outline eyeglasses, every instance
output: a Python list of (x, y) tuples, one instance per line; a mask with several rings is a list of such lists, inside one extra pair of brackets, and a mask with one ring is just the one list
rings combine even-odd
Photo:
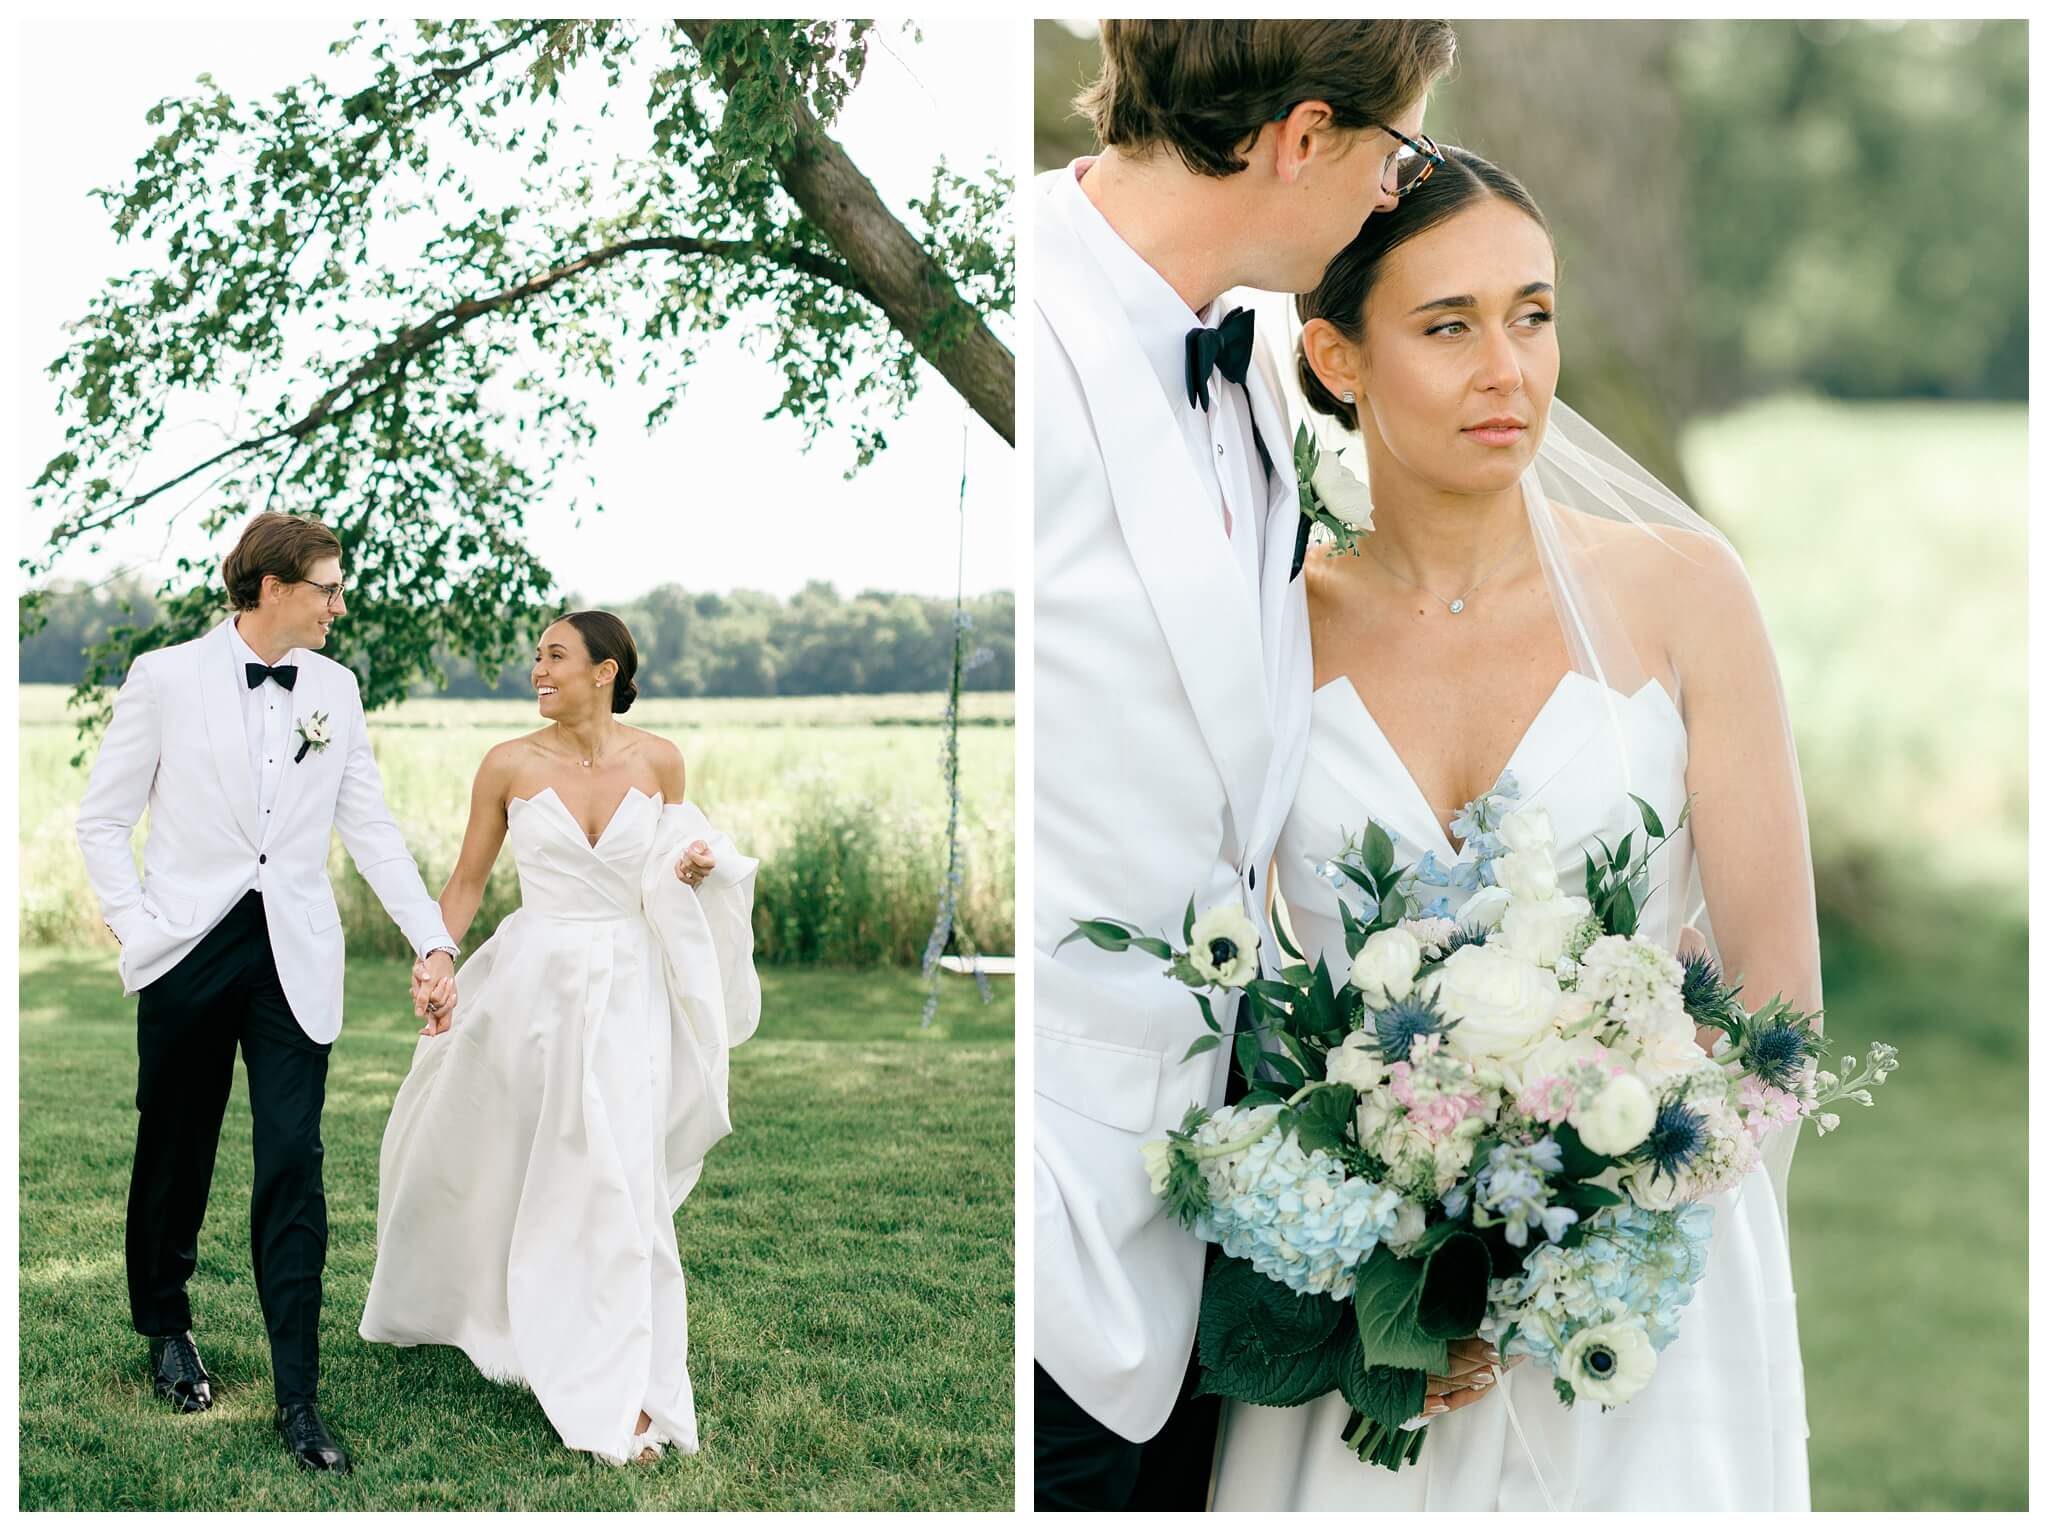
[(308, 581), (300, 581), (300, 583), (309, 585), (323, 594), (326, 604), (331, 607), (337, 600), (341, 599), (345, 592), (345, 582), (337, 582), (330, 584), (324, 584)]
[[(1382, 163), (1381, 190), (1398, 197), (1404, 196), (1421, 184), (1446, 160), (1443, 153), (1426, 134), (1411, 138), (1386, 124), (1369, 124), (1397, 139), (1397, 146)], [(1284, 121), (1297, 102), (1283, 109), (1270, 120), (1276, 123)]]
[(1412, 139), (1383, 123), (1380, 128), (1398, 141), (1398, 146), (1388, 157), (1382, 169), (1382, 189), (1398, 197), (1404, 196), (1423, 183), (1446, 160), (1441, 150), (1426, 134)]

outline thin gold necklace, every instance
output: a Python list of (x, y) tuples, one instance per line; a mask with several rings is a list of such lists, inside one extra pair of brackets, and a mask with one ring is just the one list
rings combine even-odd
[[(579, 758), (576, 751), (572, 749), (569, 753), (571, 759), (576, 759), (579, 766), (587, 768), (592, 766), (598, 752), (594, 750), (592, 758)], [(560, 725), (556, 724), (558, 730), (562, 732), (563, 737), (567, 737), (565, 730), (560, 730)]]
[(1445, 598), (1419, 582), (1396, 571), (1374, 550), (1369, 540), (1363, 540), (1366, 550), (1383, 569), (1400, 582), (1422, 591), (1443, 604), (1452, 615), (1461, 614), (1466, 608), (1467, 599), (1489, 578), (1503, 567), (1520, 547), (1520, 540), (1518, 536), (1508, 552), (1491, 566), (1461, 594), (1454, 598)]

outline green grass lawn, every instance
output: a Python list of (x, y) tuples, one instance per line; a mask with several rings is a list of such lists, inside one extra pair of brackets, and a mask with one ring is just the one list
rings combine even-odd
[(127, 1323), (121, 1234), (134, 1125), (134, 1009), (99, 952), (25, 951), (21, 976), (20, 1501), (22, 1509), (1006, 1509), (1013, 1503), (1013, 1011), (1007, 979), (983, 1009), (969, 981), (950, 978), (935, 1027), (919, 1032), (920, 984), (904, 972), (765, 968), (762, 1028), (733, 1058), (733, 1135), (717, 1147), (677, 1224), (690, 1291), (690, 1351), (703, 1449), (647, 1468), (615, 1469), (562, 1448), (530, 1393), (485, 1382), (458, 1350), (367, 1345), (355, 1335), (372, 1266), (380, 1134), (416, 1041), (403, 963), (359, 959), (348, 968), (349, 1024), (333, 1053), (324, 1130), (330, 1241), (323, 1326), (323, 1414), (358, 1459), (351, 1479), (305, 1475), (290, 1463), (270, 1426), (272, 1378), (248, 1254), (249, 1127), (241, 1080), (229, 1109), (192, 1294), (201, 1352), (218, 1380), (211, 1413), (177, 1417), (149, 1394), (144, 1344)]
[(1806, 1373), (1813, 1500), (1815, 1510), (2024, 1510), (2027, 1506), (2027, 1073), (2024, 903), (2010, 909), (1988, 897), (1915, 903), (1912, 920), (1893, 915), (1861, 932), (1834, 923), (1823, 941), (1829, 1031), (1839, 1049), (1863, 1057), (1870, 1039), (1891, 1041), (1900, 1048), (1900, 1065), (1868, 1111), (1849, 1105), (1840, 1134), (1801, 1142), (1791, 1182), (1792, 1250)]

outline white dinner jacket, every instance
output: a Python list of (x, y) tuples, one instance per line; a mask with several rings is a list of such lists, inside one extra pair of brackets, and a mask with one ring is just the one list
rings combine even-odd
[[(356, 866), (417, 952), (454, 944), (385, 803), (353, 671), (312, 651), (292, 651), (299, 670), (289, 698), (294, 725), (268, 823), (259, 805), (228, 627), (226, 621), (199, 639), (140, 655), (131, 665), (94, 764), (77, 820), (77, 838), (105, 919), (121, 943), (120, 970), (126, 993), (137, 992), (173, 969), (226, 914), (252, 879), (262, 895), (271, 948), (286, 1000), (303, 1031), (316, 1042), (329, 1043), (341, 1030), (344, 947), (341, 919), (326, 872), (331, 833), (337, 830)], [(332, 742), (293, 761), (300, 745), (296, 724), (326, 712)], [(146, 806), (149, 816), (142, 877), (136, 878), (130, 835)]]
[[(1225, 1050), (1181, 1060), (1204, 1028), (1193, 995), (1136, 952), (1115, 957), (1079, 941), (1054, 949), (1080, 917), (1120, 917), (1180, 945), (1184, 910), (1240, 900), (1265, 929), (1266, 872), (1306, 754), (1312, 676), (1303, 586), (1289, 577), (1299, 515), (1290, 436), (1275, 380), (1256, 368), (1248, 379), (1253, 417), (1272, 460), (1260, 592), (1256, 603), (1222, 529), (1219, 487), (1193, 461), (1140, 341), (1051, 194), (1066, 168), (1041, 177), (1036, 188), (1035, 664), (1034, 1173), (1036, 1359), (1083, 1410), (1129, 1440), (1150, 1439), (1169, 1414), (1193, 1346), (1204, 1249), (1150, 1194), (1138, 1146), (1177, 1124), (1192, 1103), (1221, 1103)], [(1217, 1018), (1229, 1027), (1235, 1004), (1222, 1003)]]

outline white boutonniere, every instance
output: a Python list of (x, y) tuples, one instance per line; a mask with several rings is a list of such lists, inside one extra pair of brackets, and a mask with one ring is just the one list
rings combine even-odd
[(295, 724), (295, 731), (301, 742), (294, 759), (295, 764), (301, 762), (309, 751), (323, 751), (331, 742), (331, 732), (328, 712), (318, 710), (308, 718), (302, 718)]
[(1301, 515), (1310, 522), (1326, 529), (1337, 552), (1356, 553), (1360, 541), (1374, 530), (1369, 488), (1345, 466), (1335, 451), (1324, 451), (1305, 423), (1297, 429), (1294, 452)]

